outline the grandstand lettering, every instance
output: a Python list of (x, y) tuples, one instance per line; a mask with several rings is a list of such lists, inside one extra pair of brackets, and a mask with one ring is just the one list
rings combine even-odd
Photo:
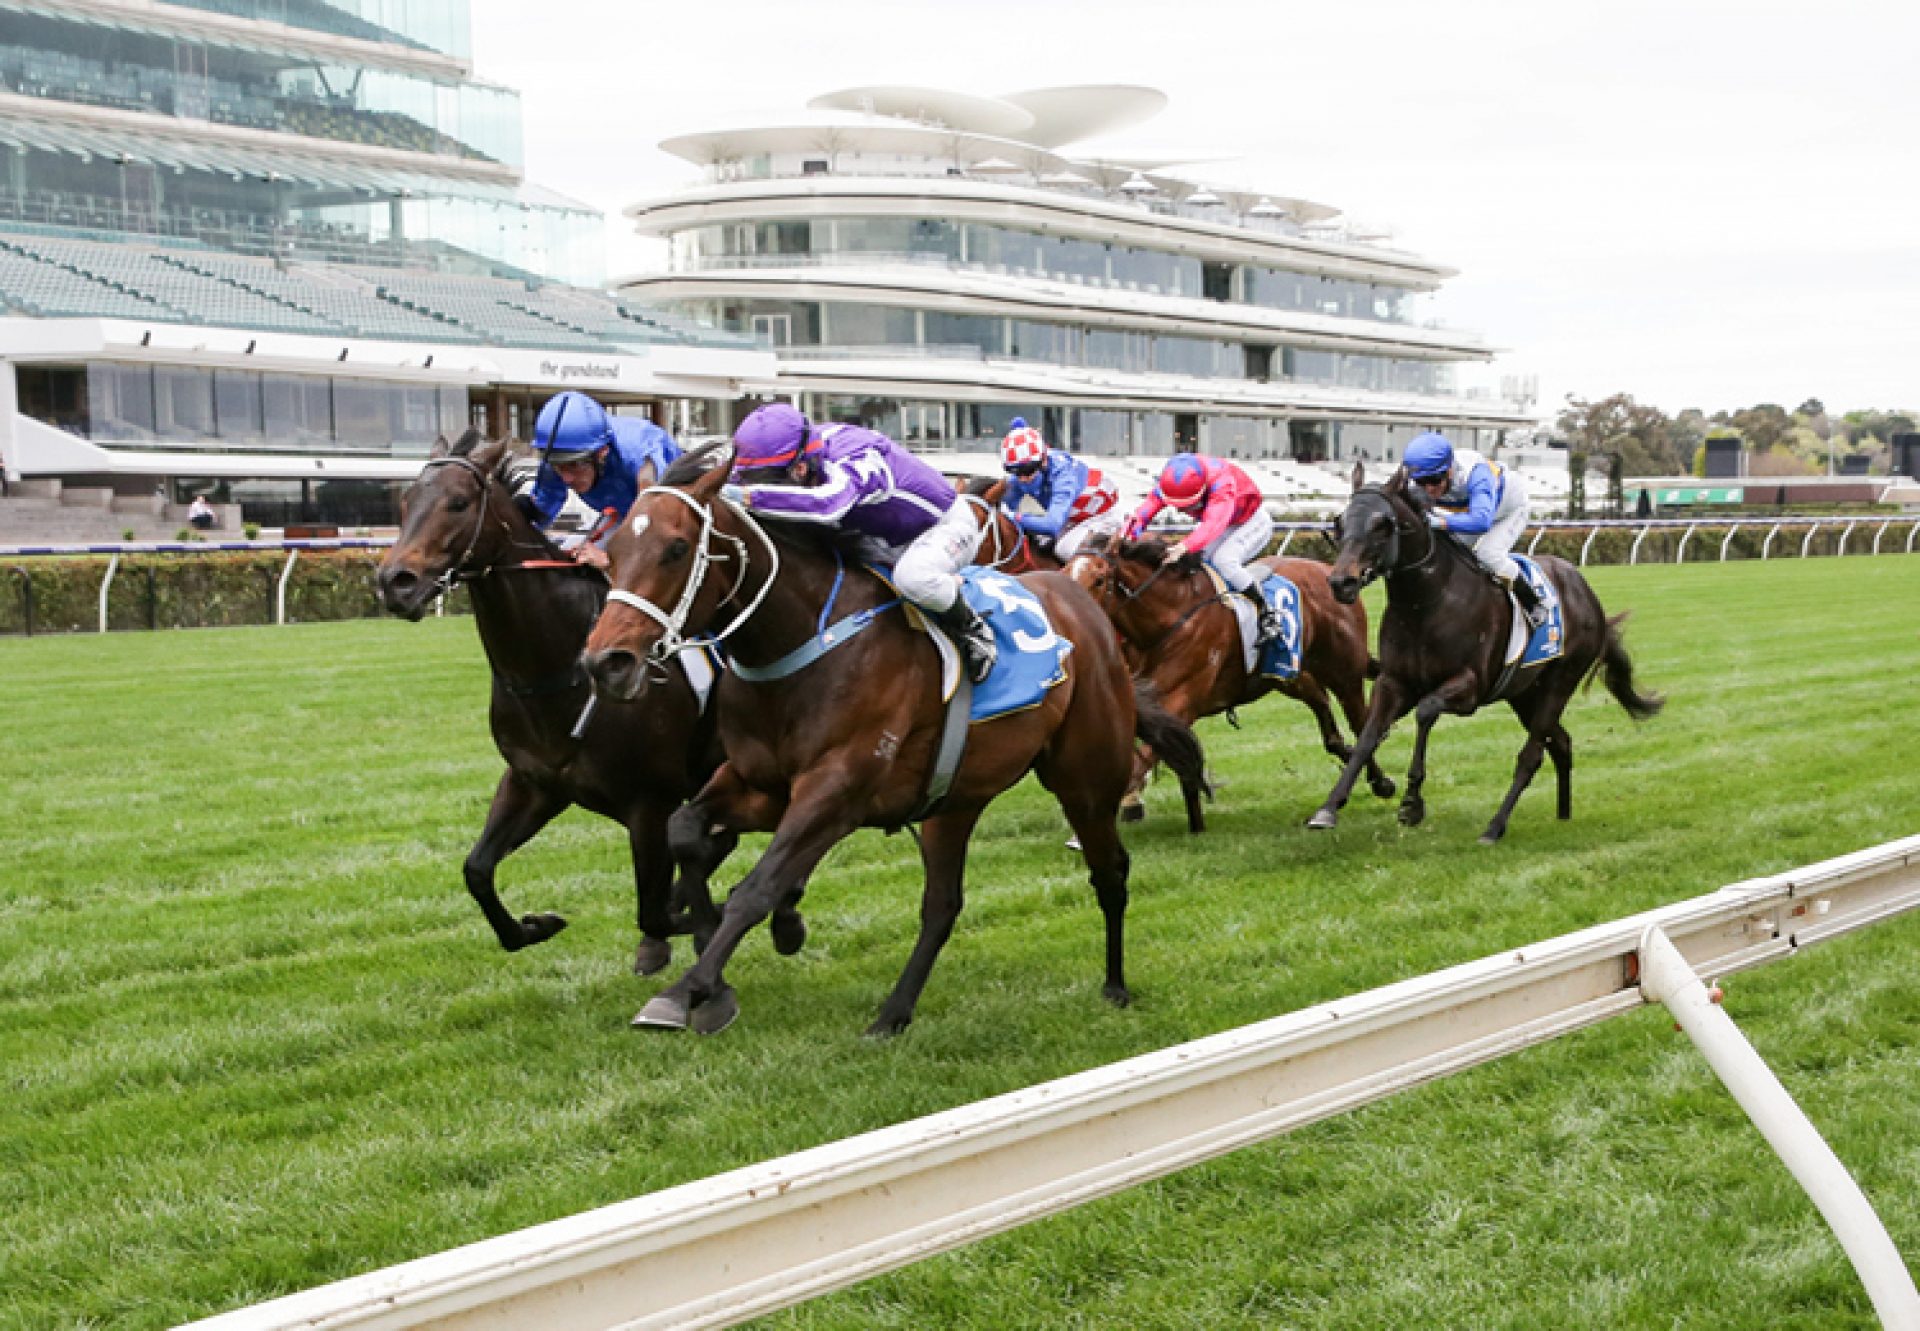
[(563, 381), (574, 379), (607, 380), (619, 380), (620, 369), (617, 363), (603, 362), (564, 362), (544, 359), (539, 366), (539, 373), (546, 377), (559, 379)]

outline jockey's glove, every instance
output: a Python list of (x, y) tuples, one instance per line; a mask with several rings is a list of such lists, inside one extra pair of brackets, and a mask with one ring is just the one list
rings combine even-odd
[(1436, 529), (1443, 531), (1447, 530), (1450, 525), (1446, 514), (1433, 510), (1428, 510), (1427, 517), (1429, 524)]
[(745, 488), (736, 484), (729, 483), (722, 486), (720, 493), (722, 499), (739, 507), (744, 508), (749, 507), (748, 494)]

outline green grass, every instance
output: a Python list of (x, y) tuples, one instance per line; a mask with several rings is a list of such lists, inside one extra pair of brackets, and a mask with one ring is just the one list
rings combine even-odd
[[(625, 1020), (662, 982), (631, 976), (631, 887), (621, 833), (573, 812), (502, 869), (512, 908), (562, 910), (574, 926), (549, 944), (512, 957), (498, 951), (458, 877), (499, 769), (484, 723), (485, 669), (468, 622), (429, 621), (0, 641), (0, 908), (0, 1327), (167, 1326), (1172, 1044), (1914, 832), (1920, 794), (1913, 665), (1920, 656), (1920, 559), (1890, 558), (1591, 571), (1609, 610), (1634, 609), (1628, 638), (1643, 685), (1672, 695), (1666, 714), (1637, 727), (1598, 689), (1568, 713), (1577, 751), (1574, 821), (1557, 824), (1544, 771), (1497, 849), (1474, 843), (1505, 788), (1522, 734), (1505, 711), (1441, 723), (1432, 748), (1428, 824), (1409, 832), (1363, 791), (1328, 836), (1301, 829), (1334, 777), (1303, 708), (1274, 699), (1201, 729), (1225, 784), (1205, 838), (1187, 839), (1163, 785), (1149, 823), (1128, 831), (1135, 867), (1128, 970), (1137, 1005), (1117, 1012), (1100, 1003), (1099, 917), (1056, 810), (1030, 782), (994, 806), (976, 839), (968, 907), (906, 1037), (884, 1044), (858, 1038), (911, 946), (918, 862), (908, 839), (856, 835), (815, 876), (807, 951), (781, 959), (757, 933), (730, 969), (745, 1009), (717, 1040), (637, 1035)], [(1667, 1017), (1647, 1011), (768, 1319), (785, 1327), (1869, 1327), (1871, 1308), (1819, 1217)], [(1862, 1182), (1905, 1253), (1920, 1253), (1920, 922), (1909, 918), (1732, 980), (1727, 1005)], [(1411, 742), (1403, 731), (1385, 749), (1398, 778)]]

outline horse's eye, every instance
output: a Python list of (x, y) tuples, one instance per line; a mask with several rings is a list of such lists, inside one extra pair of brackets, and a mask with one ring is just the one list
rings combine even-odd
[(667, 546), (661, 557), (661, 564), (670, 564), (684, 558), (690, 550), (690, 544), (685, 538), (675, 537)]
[(471, 504), (469, 500), (463, 498), (459, 499), (450, 500), (447, 507), (450, 512), (455, 513), (460, 513), (466, 511), (470, 508)]

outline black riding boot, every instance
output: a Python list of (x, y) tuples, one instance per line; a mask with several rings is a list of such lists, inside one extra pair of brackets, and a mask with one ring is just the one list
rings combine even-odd
[(934, 616), (935, 620), (954, 640), (961, 650), (969, 677), (975, 685), (984, 682), (992, 670), (997, 658), (997, 648), (992, 631), (985, 621), (967, 602), (963, 596), (957, 596), (954, 605)]
[(1285, 624), (1277, 609), (1268, 604), (1263, 593), (1262, 583), (1257, 581), (1241, 593), (1251, 601), (1255, 607), (1257, 615), (1256, 649), (1282, 638), (1285, 632)]
[(1537, 629), (1547, 622), (1548, 612), (1531, 583), (1523, 576), (1516, 576), (1510, 585), (1515, 596), (1530, 627)]

